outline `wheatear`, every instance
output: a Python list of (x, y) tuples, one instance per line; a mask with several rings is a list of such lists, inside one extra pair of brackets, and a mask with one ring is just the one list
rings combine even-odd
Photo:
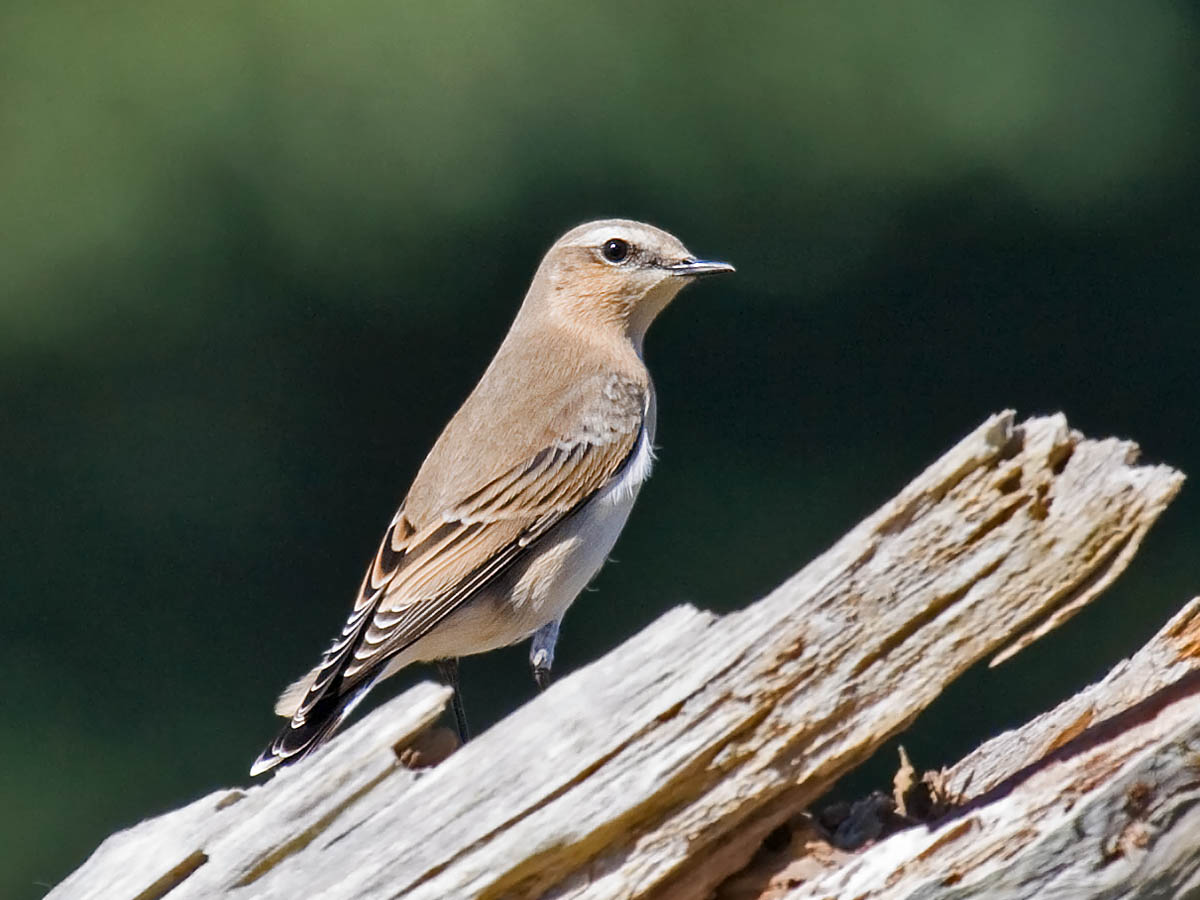
[(698, 276), (734, 271), (727, 263), (697, 260), (674, 236), (651, 226), (621, 219), (583, 224), (564, 235), (545, 256), (508, 334), (476, 387), (438, 438), (386, 532), (346, 624), (317, 667), (282, 693), (274, 710), (291, 721), (253, 765), (251, 775), (303, 757), (329, 737), (374, 684), (416, 661), (440, 661), (455, 688), (455, 710), (462, 738), (467, 726), (457, 688), (457, 658), (505, 646), (533, 636), (530, 658), (538, 686), (547, 684), (562, 615), (601, 567), (623, 527), (653, 459), (656, 396), (641, 353), (647, 327), (685, 285)]

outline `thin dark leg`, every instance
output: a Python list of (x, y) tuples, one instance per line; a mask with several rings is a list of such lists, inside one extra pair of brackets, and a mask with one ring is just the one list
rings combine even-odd
[(534, 681), (539, 691), (545, 690), (549, 686), (555, 647), (559, 631), (560, 621), (556, 620), (545, 625), (536, 631), (533, 637), (530, 654), (530, 662)]
[(471, 738), (461, 692), (459, 669), (459, 663), (457, 658), (449, 658), (436, 661), (441, 678), (453, 689), (452, 706), (459, 738), (461, 743), (465, 744)]

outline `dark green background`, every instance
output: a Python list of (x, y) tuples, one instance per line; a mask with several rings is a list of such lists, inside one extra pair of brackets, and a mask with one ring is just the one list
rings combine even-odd
[[(602, 214), (642, 218), (676, 232), (696, 253), (733, 260), (739, 274), (688, 290), (653, 329), (646, 350), (660, 393), (660, 461), (611, 564), (566, 620), (558, 671), (592, 660), (676, 603), (738, 609), (799, 568), (993, 410), (1063, 411), (1088, 434), (1136, 437), (1148, 457), (1200, 473), (1197, 336), (1200, 331), (1200, 46), (1197, 4), (1160, 0), (739, 4), (724, 2), (463, 4), (163, 2), (9, 2), (0, 13), (0, 450), (3, 714), (0, 737), (0, 895), (35, 898), (80, 862), (105, 834), (221, 786), (247, 783), (246, 767), (274, 730), (274, 694), (311, 665), (340, 624), (370, 553), (424, 453), (499, 343), (541, 253), (567, 227)], [(1079, 688), (1137, 646), (1200, 585), (1200, 503), (1192, 486), (1166, 515), (1126, 577), (1093, 608), (1009, 665), (968, 675), (903, 738), (918, 765), (936, 766)], [(495, 720), (531, 694), (522, 647), (465, 663), (466, 694), (478, 727)], [(891, 747), (853, 786), (883, 786), (895, 761)]]

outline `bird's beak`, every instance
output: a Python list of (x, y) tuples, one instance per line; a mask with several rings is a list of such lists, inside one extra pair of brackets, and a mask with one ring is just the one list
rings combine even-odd
[(736, 271), (732, 265), (725, 262), (687, 259), (666, 267), (672, 274), (687, 277), (696, 277), (722, 273), (730, 273)]

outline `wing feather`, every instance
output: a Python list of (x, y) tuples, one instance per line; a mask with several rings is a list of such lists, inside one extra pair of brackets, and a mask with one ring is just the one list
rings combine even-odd
[(573, 426), (522, 461), (482, 485), (467, 488), (461, 498), (423, 527), (414, 527), (403, 505), (394, 517), (365, 576), (349, 620), (324, 657), (312, 683), (293, 717), (293, 726), (303, 725), (306, 717), (331, 690), (340, 696), (355, 690), (359, 683), (376, 676), (385, 660), (413, 644), (510, 567), (544, 535), (608, 484), (630, 460), (645, 423), (647, 392), (645, 386), (612, 374), (583, 392), (564, 419)]

